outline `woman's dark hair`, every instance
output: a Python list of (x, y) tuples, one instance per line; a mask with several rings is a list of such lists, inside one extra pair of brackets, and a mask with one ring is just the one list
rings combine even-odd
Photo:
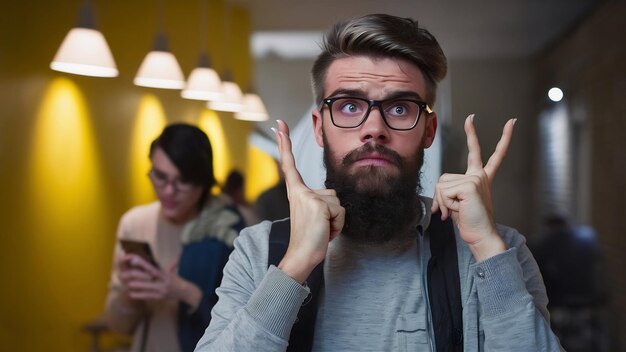
[(158, 148), (162, 149), (171, 161), (178, 169), (181, 174), (181, 180), (183, 181), (202, 186), (204, 190), (199, 203), (200, 208), (207, 199), (210, 193), (211, 188), (216, 182), (214, 175), (212, 149), (208, 136), (200, 128), (184, 123), (176, 123), (167, 126), (157, 138), (151, 143), (149, 157), (152, 157), (154, 150)]

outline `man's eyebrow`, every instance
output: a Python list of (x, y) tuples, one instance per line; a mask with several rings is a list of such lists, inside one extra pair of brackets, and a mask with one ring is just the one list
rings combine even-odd
[[(333, 91), (330, 97), (353, 97), (357, 98), (370, 99), (364, 91), (357, 89), (338, 89)], [(384, 97), (382, 100), (404, 99), (408, 99), (417, 100), (422, 102), (424, 101), (419, 94), (413, 91), (396, 91)]]
[(357, 89), (341, 89), (341, 88), (334, 91), (330, 94), (330, 97), (336, 97), (340, 96), (344, 97), (368, 98), (365, 92), (361, 90)]
[(408, 99), (417, 100), (421, 102), (423, 102), (424, 101), (417, 92), (411, 91), (395, 91), (397, 92), (393, 92), (389, 95), (385, 96), (383, 100), (404, 99)]

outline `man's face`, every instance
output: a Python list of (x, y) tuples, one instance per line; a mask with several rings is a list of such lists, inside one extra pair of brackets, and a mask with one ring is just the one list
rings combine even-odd
[[(317, 143), (324, 148), (324, 160), (327, 170), (326, 186), (336, 190), (342, 205), (346, 210), (343, 235), (358, 241), (370, 243), (381, 243), (393, 240), (405, 240), (412, 235), (411, 229), (421, 212), (421, 206), (415, 197), (419, 183), (419, 170), (422, 164), (423, 150), (432, 144), (436, 128), (436, 115), (423, 112), (416, 126), (409, 130), (393, 130), (386, 125), (378, 108), (372, 108), (368, 117), (360, 126), (347, 129), (333, 126), (328, 109), (325, 105), (321, 112), (314, 111), (313, 120)], [(403, 60), (385, 59), (373, 59), (362, 56), (337, 59), (329, 66), (325, 86), (326, 97), (346, 96), (378, 100), (385, 100), (392, 97), (418, 100), (423, 101), (426, 91), (424, 77), (417, 67)]]
[[(332, 124), (327, 106), (320, 112), (314, 109), (313, 120), (317, 143), (325, 149), (327, 167), (330, 172), (337, 171), (352, 178), (357, 191), (384, 195), (391, 191), (390, 187), (394, 180), (410, 178), (417, 178), (423, 150), (431, 145), (436, 131), (436, 114), (423, 112), (418, 123), (413, 129), (405, 131), (393, 130), (386, 125), (377, 107), (372, 108), (366, 121), (358, 127), (346, 129), (337, 127)], [(374, 59), (364, 56), (354, 56), (335, 60), (328, 69), (325, 85), (325, 93), (326, 97), (347, 96), (379, 100), (400, 96), (423, 101), (426, 94), (425, 80), (420, 70), (414, 65), (407, 61), (395, 59)]]

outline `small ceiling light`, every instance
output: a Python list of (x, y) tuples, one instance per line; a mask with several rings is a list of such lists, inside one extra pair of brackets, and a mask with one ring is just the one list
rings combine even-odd
[[(239, 86), (232, 78), (231, 72), (227, 70), (222, 77), (223, 79), (221, 88), (223, 95), (221, 99), (213, 101), (211, 101), (207, 104), (208, 108), (216, 111), (235, 112), (241, 111), (243, 107), (242, 100), (243, 94)], [(226, 48), (225, 50), (226, 62), (230, 62), (230, 22), (231, 12), (229, 3), (227, 1), (224, 5), (224, 28)]]
[(134, 84), (140, 86), (167, 89), (182, 89), (185, 85), (185, 79), (179, 64), (174, 55), (169, 51), (167, 38), (163, 30), (164, 0), (161, 0), (159, 8), (159, 29), (156, 34), (152, 51), (147, 54), (142, 63), (134, 79)]
[(201, 46), (203, 49), (199, 57), (198, 66), (193, 70), (188, 78), (185, 88), (181, 93), (181, 97), (188, 99), (203, 100), (208, 101), (220, 99), (223, 95), (221, 91), (221, 81), (216, 71), (211, 68), (208, 55), (206, 52), (207, 33), (207, 22), (206, 15), (208, 10), (206, 0), (202, 0), (200, 9), (201, 19)]
[(561, 101), (564, 95), (561, 89), (557, 87), (553, 87), (548, 91), (548, 95), (549, 99), (555, 102), (557, 102)]
[(207, 101), (218, 100), (223, 97), (222, 87), (222, 83), (216, 71), (209, 67), (208, 60), (208, 56), (205, 54), (201, 54), (198, 65), (191, 73), (187, 81), (185, 88), (181, 93), (181, 97), (188, 99), (202, 100)]
[(235, 113), (235, 118), (240, 120), (253, 121), (266, 121), (269, 119), (269, 115), (265, 106), (260, 96), (251, 92), (244, 95), (242, 101), (243, 103), (243, 107), (241, 111)]
[(139, 86), (168, 89), (182, 89), (185, 85), (184, 75), (174, 55), (168, 50), (167, 39), (163, 32), (159, 32), (155, 38), (153, 50), (146, 55), (134, 79), (134, 84)]
[(118, 70), (106, 40), (100, 31), (96, 30), (95, 14), (91, 1), (85, 0), (80, 9), (78, 21), (75, 27), (70, 30), (63, 41), (50, 65), (50, 68), (57, 71), (80, 75), (100, 77), (114, 77), (118, 75)]
[(242, 102), (243, 94), (238, 84), (233, 81), (229, 80), (230, 74), (227, 72), (224, 76), (224, 80), (221, 87), (222, 95), (221, 99), (213, 101), (208, 101), (208, 107), (213, 110), (217, 111), (232, 112), (237, 112), (242, 110), (243, 106)]

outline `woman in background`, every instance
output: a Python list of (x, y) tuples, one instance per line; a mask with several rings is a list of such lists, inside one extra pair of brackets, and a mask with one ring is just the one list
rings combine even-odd
[[(232, 244), (243, 224), (240, 215), (221, 198), (211, 196), (211, 188), (215, 183), (211, 143), (206, 134), (198, 128), (187, 124), (172, 124), (164, 129), (161, 135), (151, 143), (150, 150), (151, 168), (148, 175), (158, 198), (156, 202), (132, 208), (121, 217), (117, 234), (118, 241), (114, 253), (112, 274), (106, 301), (106, 321), (114, 331), (134, 335), (132, 351), (192, 351), (210, 321), (210, 312), (217, 299), (215, 292), (221, 281), (223, 268), (232, 249)], [(122, 239), (147, 242), (154, 256), (155, 266), (140, 255), (124, 251), (120, 243)]]

